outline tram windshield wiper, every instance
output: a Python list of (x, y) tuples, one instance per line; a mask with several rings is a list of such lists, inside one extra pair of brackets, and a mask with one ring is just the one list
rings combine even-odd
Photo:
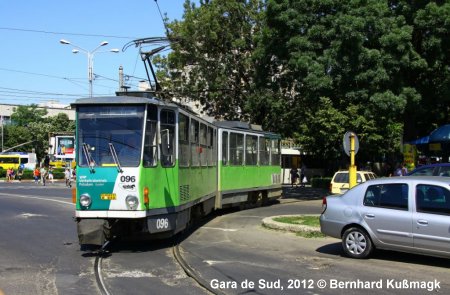
[(90, 147), (89, 144), (85, 143), (82, 143), (82, 149), (85, 156), (86, 161), (89, 167), (91, 173), (95, 173), (95, 171), (94, 167), (96, 163), (95, 162), (90, 151)]
[(123, 171), (121, 167), (119, 159), (115, 148), (113, 144), (113, 143), (110, 142), (109, 145), (110, 151), (117, 168), (117, 169), (119, 173), (122, 173)]

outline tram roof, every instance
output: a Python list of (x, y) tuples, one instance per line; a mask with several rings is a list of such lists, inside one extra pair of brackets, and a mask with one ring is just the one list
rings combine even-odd
[(228, 129), (240, 131), (248, 131), (254, 133), (258, 133), (263, 134), (269, 138), (280, 139), (280, 135), (272, 132), (262, 130), (261, 126), (257, 125), (250, 124), (246, 122), (236, 121), (214, 121), (213, 124), (217, 127), (225, 129)]
[(106, 96), (102, 97), (82, 98), (76, 100), (71, 106), (72, 107), (76, 105), (84, 105), (107, 104), (151, 104), (162, 105), (176, 107), (178, 106), (176, 104), (164, 102), (153, 97), (148, 98), (148, 97), (124, 96)]

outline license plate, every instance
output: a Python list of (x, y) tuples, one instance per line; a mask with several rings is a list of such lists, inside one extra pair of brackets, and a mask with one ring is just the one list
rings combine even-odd
[(101, 194), (101, 200), (116, 200), (116, 194), (114, 193), (110, 194)]

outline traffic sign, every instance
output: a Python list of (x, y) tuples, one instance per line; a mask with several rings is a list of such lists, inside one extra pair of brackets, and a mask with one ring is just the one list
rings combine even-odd
[(357, 135), (353, 132), (347, 131), (349, 132), (346, 132), (343, 138), (343, 145), (345, 153), (349, 156), (350, 156), (350, 136), (352, 136), (353, 134), (355, 141), (355, 147), (354, 145), (355, 150), (355, 154), (358, 152), (359, 148), (359, 141)]

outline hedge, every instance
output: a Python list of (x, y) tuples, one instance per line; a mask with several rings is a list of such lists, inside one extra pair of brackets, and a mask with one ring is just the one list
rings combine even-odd
[(332, 179), (331, 177), (322, 177), (318, 178), (312, 178), (311, 182), (311, 186), (314, 188), (320, 188), (327, 189), (327, 191), (330, 187), (330, 183)]

